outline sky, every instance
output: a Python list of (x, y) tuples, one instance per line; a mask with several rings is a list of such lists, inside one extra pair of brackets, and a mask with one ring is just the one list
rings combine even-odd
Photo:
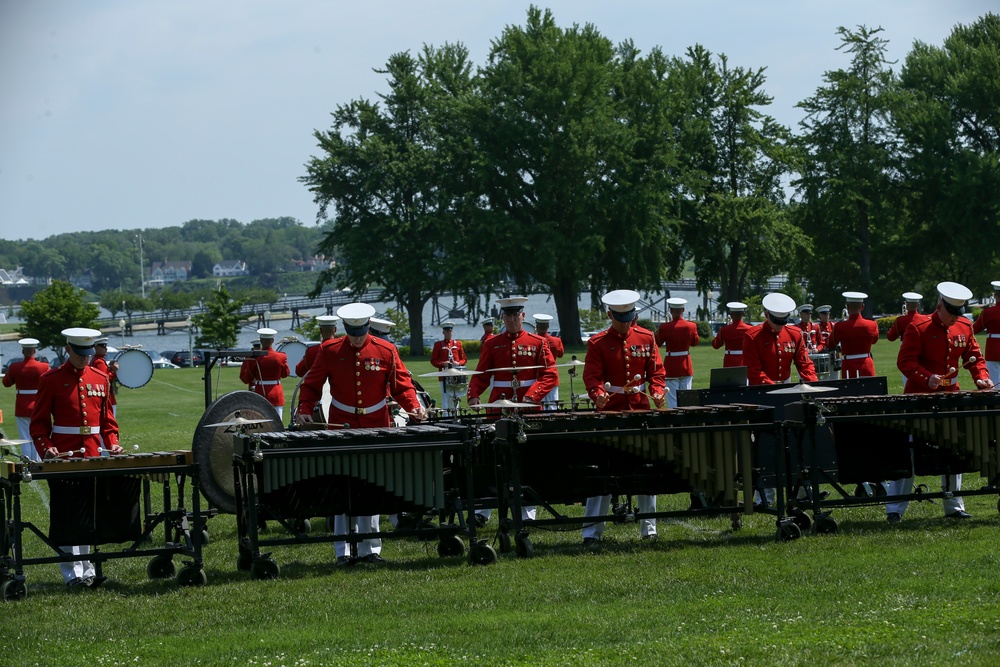
[[(385, 76), (375, 72), (396, 52), (418, 53), (424, 45), (464, 44), (474, 65), (484, 65), (492, 42), (510, 25), (524, 25), (529, 2), (518, 0), (293, 0), (0, 0), (0, 239), (39, 239), (65, 232), (178, 226), (192, 219), (234, 219), (242, 222), (288, 216), (315, 225), (317, 208), (307, 188), (298, 181), (311, 157), (318, 155), (313, 131), (329, 129), (336, 106), (358, 99), (373, 100), (386, 91)], [(997, 7), (996, 0), (779, 0), (660, 0), (554, 0), (534, 4), (551, 10), (559, 27), (590, 23), (616, 44), (630, 38), (644, 53), (657, 46), (672, 57), (697, 42), (716, 54), (726, 54), (732, 67), (766, 68), (765, 91), (775, 98), (767, 112), (795, 131), (802, 114), (795, 106), (822, 85), (824, 72), (849, 67), (849, 56), (838, 50), (837, 27), (882, 27), (898, 69), (915, 40), (940, 46), (956, 24), (968, 24)]]

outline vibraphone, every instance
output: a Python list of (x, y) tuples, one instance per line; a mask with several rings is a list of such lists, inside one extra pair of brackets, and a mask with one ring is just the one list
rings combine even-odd
[[(146, 572), (152, 578), (169, 578), (177, 571), (172, 559), (175, 554), (191, 558), (176, 575), (179, 585), (202, 585), (206, 583), (201, 551), (204, 531), (197, 480), (198, 466), (189, 450), (105, 457), (57, 459), (26, 463), (0, 461), (0, 516), (4, 517), (0, 537), (0, 599), (22, 599), (26, 594), (24, 565), (78, 561), (81, 557), (65, 554), (58, 548), (63, 545), (89, 545), (96, 548), (85, 559), (94, 563), (98, 582), (104, 581), (102, 563), (114, 559), (152, 556)], [(22, 517), (21, 499), (22, 485), (44, 480), (50, 482), (50, 517), (48, 534)], [(25, 557), (25, 531), (32, 533), (56, 555)], [(151, 482), (163, 486), (162, 508), (154, 511), (150, 489)], [(192, 479), (192, 501), (190, 514), (183, 504), (187, 477)], [(164, 532), (163, 546), (148, 546), (160, 524)], [(118, 551), (101, 551), (97, 545), (128, 544)], [(171, 492), (170, 479), (175, 480), (177, 488), (176, 504)], [(144, 516), (140, 522), (140, 490), (144, 500)]]
[[(819, 533), (836, 531), (836, 523), (823, 508), (875, 504), (895, 500), (942, 498), (948, 494), (956, 496), (993, 495), (1000, 493), (997, 438), (1000, 433), (1000, 394), (993, 391), (975, 391), (879, 396), (819, 398), (793, 403), (786, 407), (786, 434), (792, 446), (800, 446), (807, 452), (815, 452), (807, 460), (819, 461), (830, 456), (816, 452), (823, 446), (820, 434), (832, 433), (835, 466), (812, 465), (806, 472), (815, 487), (820, 482), (832, 484), (838, 496), (824, 499), (814, 495), (811, 504)], [(910, 477), (914, 475), (946, 475), (975, 472), (988, 481), (983, 488), (889, 496), (858, 496), (847, 493), (841, 485)]]
[[(489, 545), (476, 539), (474, 523), (465, 521), (462, 500), (473, 492), (467, 477), (465, 491), (461, 491), (462, 471), (473, 446), (473, 431), (459, 423), (400, 427), (236, 434), (234, 446), (234, 477), (239, 548), (238, 569), (249, 570), (253, 579), (275, 578), (281, 571), (276, 561), (259, 549), (264, 546), (343, 541), (354, 544), (366, 539), (392, 537), (439, 537), (438, 552), (443, 556), (463, 554), (466, 548), (458, 534), (466, 531), (470, 537), (470, 562), (492, 562), (496, 557)], [(311, 517), (341, 515), (356, 516), (402, 513), (458, 514), (459, 525), (442, 522), (438, 528), (421, 527), (384, 533), (354, 533), (347, 535), (310, 535), (303, 522)], [(292, 536), (262, 539), (257, 528), (261, 520), (278, 520)]]
[[(588, 496), (693, 493), (701, 499), (702, 508), (631, 515), (629, 519), (750, 513), (754, 510), (749, 481), (752, 477), (753, 445), (750, 433), (774, 430), (774, 409), (757, 405), (715, 405), (669, 410), (569, 413), (527, 413), (516, 419), (501, 419), (496, 426), (496, 438), (507, 479), (504, 485), (512, 517), (518, 556), (530, 556), (533, 550), (524, 527), (622, 520), (618, 514), (606, 517), (568, 517), (558, 512), (552, 505), (582, 503)], [(521, 520), (521, 505), (543, 505), (554, 519)], [(734, 517), (734, 527), (738, 527), (738, 517)]]

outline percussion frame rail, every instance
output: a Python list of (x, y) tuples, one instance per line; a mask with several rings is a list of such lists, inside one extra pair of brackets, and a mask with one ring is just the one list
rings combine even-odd
[[(804, 502), (790, 501), (813, 512), (812, 533), (835, 533), (838, 525), (831, 515), (830, 509), (879, 505), (901, 501), (918, 501), (987, 495), (1000, 495), (1000, 472), (997, 441), (1000, 430), (1000, 407), (995, 393), (950, 392), (938, 394), (920, 394), (870, 398), (862, 403), (839, 401), (807, 400), (789, 407), (783, 427), (786, 453), (789, 457), (801, 461), (796, 474), (788, 478), (787, 490), (791, 499), (806, 479), (814, 491), (822, 483), (831, 485), (837, 496), (824, 498), (818, 493), (810, 493)], [(825, 427), (839, 425), (875, 425), (902, 431), (913, 436), (907, 445), (915, 455), (951, 454), (950, 462), (961, 456), (988, 482), (982, 488), (884, 495), (855, 495), (848, 493), (827, 467), (809, 464), (817, 460), (817, 432)], [(949, 475), (970, 471), (967, 464), (962, 470), (952, 470), (952, 463), (946, 461), (943, 468), (924, 474)], [(899, 410), (908, 402), (914, 404), (914, 410)], [(837, 410), (841, 405), (853, 411), (846, 414)], [(874, 472), (869, 482), (882, 482)], [(917, 471), (910, 469), (904, 477), (915, 476)], [(810, 461), (803, 462), (807, 454)], [(888, 406), (895, 409), (879, 409)]]
[[(280, 432), (235, 435), (233, 464), (239, 549), (237, 567), (259, 580), (279, 577), (280, 565), (263, 548), (312, 543), (346, 542), (353, 546), (367, 539), (439, 538), (438, 553), (444, 557), (466, 553), (460, 534), (469, 536), (469, 563), (486, 564), (497, 559), (487, 542), (477, 537), (472, 505), (473, 484), (468, 464), (475, 442), (471, 428), (452, 424), (434, 427), (424, 426), (328, 431)], [(308, 516), (345, 514), (359, 516), (392, 513), (387, 506), (400, 507), (399, 512), (435, 512), (441, 520), (439, 527), (420, 524), (413, 528), (379, 532), (309, 535)], [(265, 520), (277, 520), (291, 536), (262, 538), (259, 527)], [(302, 499), (303, 511), (281, 505), (292, 496)], [(453, 473), (449, 479), (446, 469), (446, 458), (451, 460)], [(457, 516), (459, 524), (445, 523), (445, 516)], [(267, 497), (284, 489), (290, 496)], [(382, 494), (372, 499), (371, 492)]]
[[(629, 523), (645, 519), (729, 516), (734, 530), (741, 528), (741, 515), (754, 513), (753, 492), (757, 485), (757, 451), (750, 434), (776, 431), (772, 407), (753, 405), (729, 405), (684, 408), (668, 411), (612, 413), (589, 413), (594, 423), (568, 431), (540, 431), (540, 423), (533, 424), (531, 417), (498, 420), (496, 443), (504, 480), (497, 488), (501, 489), (500, 529), (501, 551), (510, 551), (507, 523), (515, 533), (515, 546), (518, 557), (531, 557), (534, 553), (527, 529), (571, 525), (582, 527), (595, 522)], [(584, 477), (602, 491), (593, 495), (666, 495), (689, 492), (700, 507), (644, 513), (625, 510), (602, 516), (570, 517), (553, 507), (569, 499), (546, 497), (546, 492), (524, 476), (526, 458), (550, 443), (557, 447), (566, 439), (598, 444), (617, 457), (634, 456), (633, 468), (600, 469), (602, 464), (580, 458), (568, 462), (562, 474)], [(554, 517), (549, 519), (523, 519), (522, 506), (540, 505)], [(544, 413), (546, 422), (559, 417), (558, 413)], [(572, 415), (563, 421), (568, 427), (574, 424)]]
[[(202, 516), (196, 464), (190, 452), (159, 452), (154, 454), (20, 463), (0, 462), (0, 551), (0, 600), (20, 600), (27, 595), (25, 566), (86, 560), (94, 564), (97, 585), (104, 582), (103, 563), (124, 558), (153, 557), (146, 568), (149, 578), (160, 579), (172, 577), (176, 569), (171, 558), (176, 554), (188, 558), (177, 575), (178, 585), (197, 586), (207, 583), (202, 555), (205, 526)], [(140, 478), (143, 503), (142, 526), (137, 537), (119, 541), (128, 545), (118, 550), (100, 550), (100, 543), (90, 543), (92, 553), (83, 556), (64, 553), (51, 538), (52, 526), (48, 534), (32, 522), (24, 520), (22, 513), (22, 485), (39, 481), (59, 482), (93, 480), (96, 489), (103, 481), (110, 485), (128, 478)], [(24, 535), (27, 531), (55, 554), (51, 556), (24, 557)], [(163, 508), (159, 512), (152, 509), (151, 480), (163, 484)], [(164, 538), (162, 547), (145, 546), (152, 543), (157, 528), (162, 525)], [(184, 506), (185, 488), (188, 477), (191, 481), (191, 511)], [(95, 517), (95, 529), (89, 532), (91, 538), (98, 538), (102, 531)], [(177, 487), (177, 501), (174, 505), (170, 488), (171, 478)], [(119, 513), (137, 511), (137, 506), (119, 508)]]

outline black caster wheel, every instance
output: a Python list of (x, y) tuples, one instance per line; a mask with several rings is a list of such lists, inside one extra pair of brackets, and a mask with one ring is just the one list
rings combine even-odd
[(827, 514), (816, 516), (812, 529), (814, 534), (836, 534), (838, 530), (838, 526), (837, 521)]
[(170, 557), (161, 555), (153, 558), (148, 564), (146, 569), (149, 579), (165, 579), (173, 577), (176, 572), (176, 568)]
[(207, 529), (206, 529), (201, 532), (201, 544), (203, 547), (210, 544), (210, 537), (209, 533)]
[(248, 551), (240, 550), (237, 561), (237, 570), (245, 572), (250, 571), (253, 563), (252, 554)]
[(293, 523), (293, 529), (296, 534), (308, 534), (311, 530), (311, 521), (308, 519), (296, 519)]
[(796, 525), (799, 529), (801, 535), (810, 530), (812, 523), (809, 516), (804, 511), (798, 510), (789, 517), (790, 521)]
[(465, 545), (461, 538), (456, 535), (443, 536), (438, 544), (437, 550), (440, 557), (449, 557), (461, 555), (465, 554)]
[(800, 538), (802, 534), (801, 529), (792, 520), (785, 520), (778, 525), (777, 536), (780, 541), (785, 542), (792, 541)]
[(9, 579), (0, 584), (0, 600), (5, 601), (16, 601), (25, 599), (27, 595), (27, 589), (24, 581), (13, 579)]
[(251, 566), (250, 572), (253, 579), (257, 580), (276, 579), (280, 573), (280, 568), (276, 561), (269, 558), (255, 560)]
[(518, 535), (515, 539), (517, 557), (524, 559), (532, 558), (534, 555), (534, 547), (527, 535)]
[(207, 584), (207, 576), (202, 568), (191, 565), (181, 568), (177, 576), (177, 582), (179, 586), (191, 586), (189, 587), (203, 586)]
[(513, 549), (513, 547), (509, 533), (506, 531), (498, 531), (498, 540), (499, 552), (503, 554), (510, 553)]
[(488, 565), (497, 562), (497, 555), (492, 546), (485, 542), (481, 541), (470, 547), (469, 554), (469, 564), (474, 565)]

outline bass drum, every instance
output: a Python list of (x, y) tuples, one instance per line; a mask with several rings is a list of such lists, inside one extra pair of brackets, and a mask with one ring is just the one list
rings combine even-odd
[(113, 359), (118, 363), (117, 380), (120, 384), (128, 388), (140, 388), (149, 382), (153, 374), (153, 364), (151, 358), (144, 351), (137, 349), (130, 349), (122, 352)]
[(192, 448), (195, 461), (200, 464), (198, 473), (201, 492), (215, 508), (223, 512), (235, 513), (233, 458), (233, 437), (237, 430), (235, 426), (224, 426), (206, 427), (207, 424), (225, 423), (239, 417), (250, 420), (267, 419), (267, 423), (252, 424), (240, 427), (248, 431), (267, 432), (284, 430), (276, 409), (263, 397), (250, 391), (235, 391), (222, 396), (208, 406), (198, 424), (193, 437)]
[(298, 377), (294, 367), (304, 358), (307, 349), (310, 345), (306, 343), (294, 340), (283, 341), (275, 347), (276, 351), (282, 352), (286, 355), (291, 377)]

